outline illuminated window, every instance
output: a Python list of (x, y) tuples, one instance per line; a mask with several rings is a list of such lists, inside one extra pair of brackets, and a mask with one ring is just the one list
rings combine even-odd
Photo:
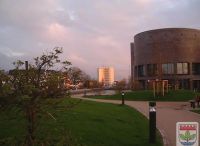
[(135, 66), (134, 72), (134, 76), (137, 77), (138, 75), (138, 66)]
[(188, 74), (188, 63), (177, 63), (177, 74)]
[(183, 74), (188, 74), (188, 63), (183, 63)]
[(164, 74), (168, 74), (168, 68), (167, 64), (162, 64), (162, 73)]
[(193, 63), (192, 66), (192, 73), (195, 75), (200, 75), (200, 63)]
[(169, 63), (167, 64), (162, 64), (162, 74), (173, 74), (174, 72), (174, 64)]
[(139, 77), (143, 77), (145, 74), (145, 70), (144, 65), (139, 65), (138, 68), (138, 75)]
[(157, 65), (155, 64), (147, 64), (147, 75), (149, 76), (153, 76), (157, 75)]

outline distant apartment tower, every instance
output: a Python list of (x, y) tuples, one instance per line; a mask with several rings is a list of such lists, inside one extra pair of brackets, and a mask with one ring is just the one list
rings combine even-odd
[(100, 84), (101, 82), (104, 86), (108, 87), (113, 85), (114, 81), (114, 68), (112, 67), (101, 67), (99, 68), (98, 69), (98, 80)]

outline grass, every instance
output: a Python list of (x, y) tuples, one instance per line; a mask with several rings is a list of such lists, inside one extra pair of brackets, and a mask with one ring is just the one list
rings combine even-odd
[[(142, 101), (187, 101), (193, 99), (194, 99), (195, 95), (196, 94), (192, 91), (186, 90), (182, 90), (170, 91), (164, 96), (157, 97), (153, 97), (153, 92), (149, 90), (145, 90), (141, 91), (137, 91), (129, 92), (125, 93), (125, 100)], [(90, 98), (102, 99), (106, 99), (121, 100), (121, 94), (117, 94), (115, 95), (110, 95), (92, 96), (87, 96)]]
[(200, 114), (200, 109), (196, 109), (194, 110), (190, 110), (190, 111)]
[[(54, 120), (48, 116), (42, 116), (39, 121), (39, 125), (36, 133), (36, 137), (42, 140), (46, 139), (59, 143), (61, 140), (72, 139), (74, 143), (77, 143), (82, 146), (148, 146), (162, 146), (161, 137), (157, 134), (158, 143), (149, 145), (148, 140), (148, 120), (141, 114), (137, 111), (127, 106), (116, 105), (112, 104), (104, 103), (99, 103), (88, 101), (81, 101), (78, 105), (71, 109), (54, 110), (56, 108), (47, 107), (46, 109), (53, 114), (56, 120)], [(0, 141), (7, 139), (7, 141), (18, 141), (22, 142), (25, 135), (25, 121), (21, 112), (16, 112), (16, 108), (12, 110), (0, 112)], [(60, 104), (65, 105), (69, 104), (68, 100), (64, 99)], [(62, 137), (67, 130), (71, 138), (67, 137)], [(76, 102), (78, 101), (73, 99), (71, 102)]]

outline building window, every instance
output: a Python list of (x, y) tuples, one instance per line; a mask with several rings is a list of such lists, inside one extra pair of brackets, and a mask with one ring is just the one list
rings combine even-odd
[(162, 64), (162, 74), (174, 74), (174, 64), (170, 63), (166, 64)]
[(155, 64), (147, 64), (147, 75), (149, 76), (153, 76), (157, 75), (157, 65)]
[(138, 68), (138, 75), (139, 77), (143, 77), (145, 74), (145, 70), (144, 65), (139, 65)]
[(195, 75), (200, 75), (200, 63), (193, 63), (192, 66), (192, 73)]
[(188, 69), (189, 71), (188, 67), (188, 63), (177, 63), (177, 74), (187, 74), (189, 73)]
[(137, 77), (138, 77), (138, 66), (135, 66), (134, 72), (134, 76)]

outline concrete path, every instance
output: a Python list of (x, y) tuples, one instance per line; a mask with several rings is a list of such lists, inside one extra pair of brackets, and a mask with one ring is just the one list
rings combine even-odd
[[(176, 122), (199, 122), (200, 124), (200, 114), (197, 114), (189, 111), (190, 107), (189, 108), (189, 103), (185, 102), (157, 102), (157, 127), (160, 131), (163, 137), (164, 145), (167, 146), (176, 146)], [(148, 118), (148, 114), (149, 110), (148, 102), (138, 101), (125, 101), (125, 104), (136, 109), (143, 114)], [(110, 100), (94, 99), (77, 97), (75, 98), (81, 98), (81, 99), (94, 101), (110, 103), (119, 104), (122, 102), (120, 101), (114, 100)]]

